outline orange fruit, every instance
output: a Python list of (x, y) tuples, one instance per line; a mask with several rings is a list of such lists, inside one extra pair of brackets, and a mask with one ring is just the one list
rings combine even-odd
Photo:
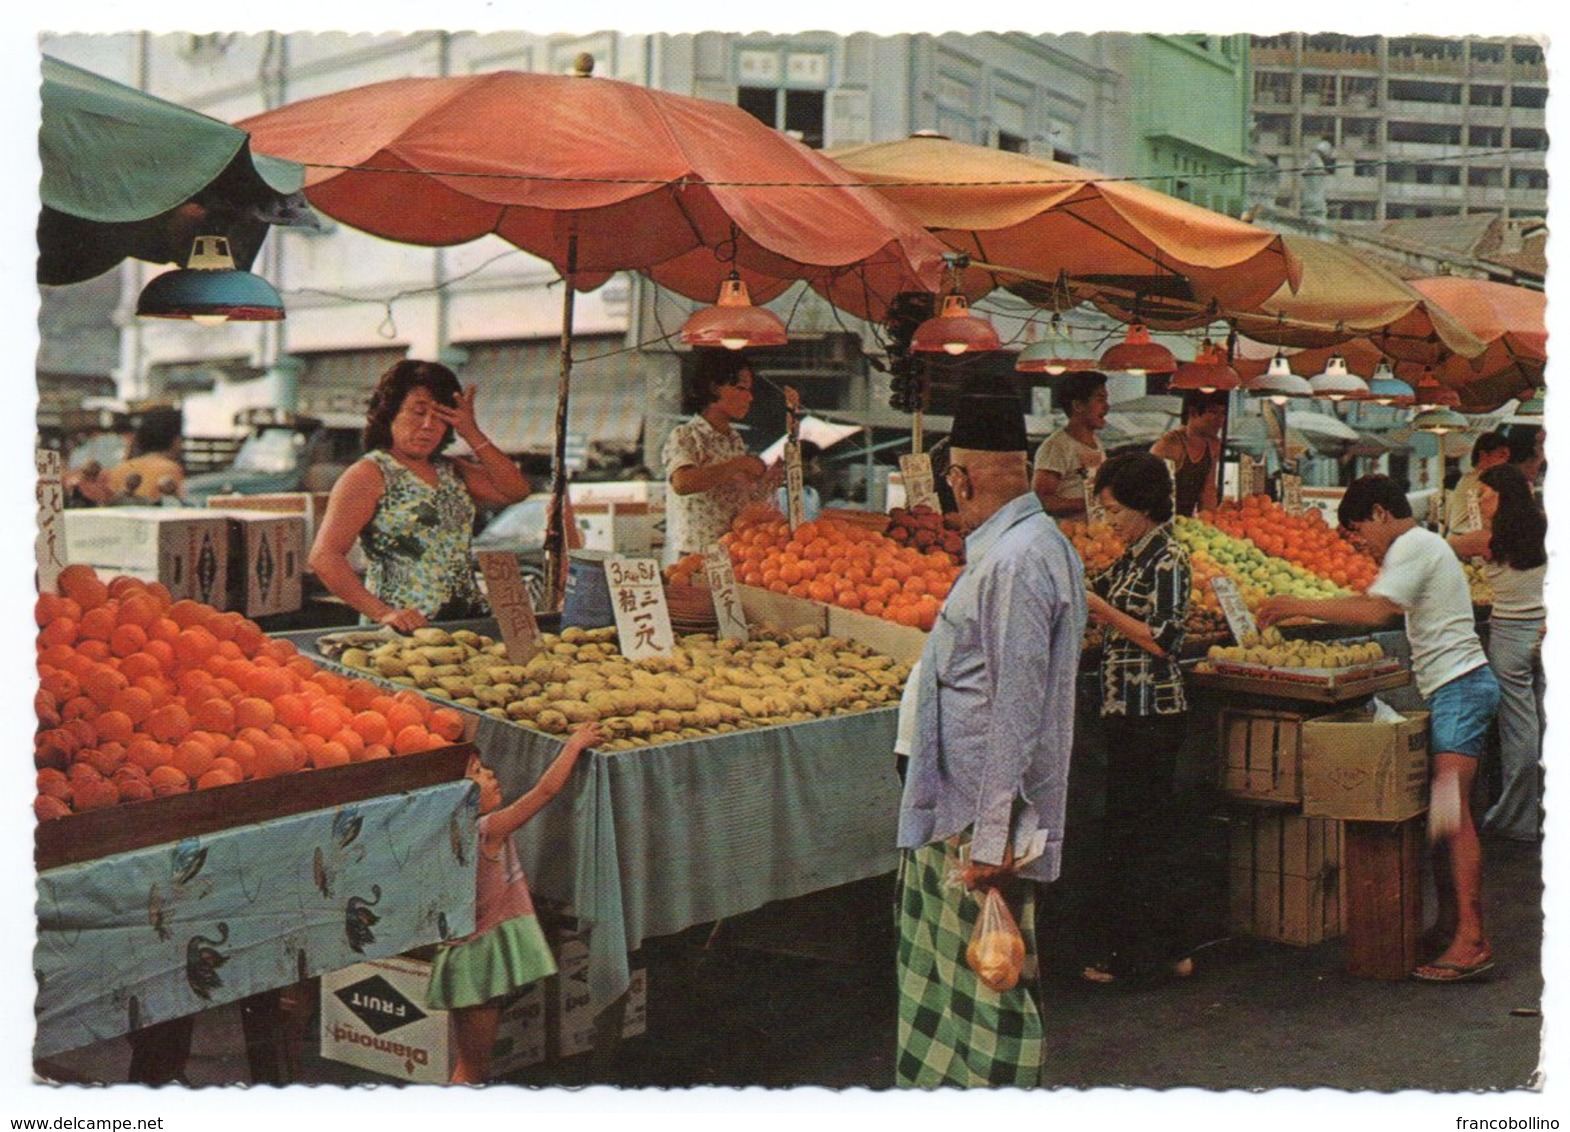
[(388, 758), (392, 757), (392, 753), (387, 746), (380, 744), (368, 744), (362, 751), (356, 761), (362, 762)]
[(350, 727), (345, 726), (334, 733), (325, 743), (329, 742), (343, 747), (347, 755), (351, 757), (363, 750), (366, 745), (365, 741), (361, 735)]
[(186, 777), (194, 781), (209, 770), (217, 756), (216, 751), (205, 739), (198, 739), (194, 736), (179, 742), (176, 747), (172, 765), (184, 773)]
[(312, 756), (311, 765), (317, 768), (323, 768), (346, 765), (351, 761), (350, 751), (341, 743), (334, 740), (326, 741)]
[(382, 713), (373, 709), (357, 713), (350, 722), (350, 727), (362, 737), (366, 745), (383, 744), (389, 739), (392, 733), (386, 718)]
[(162, 674), (163, 669), (157, 658), (144, 648), (143, 650), (130, 653), (122, 658), (119, 671), (134, 683), (139, 677)]
[(226, 611), (217, 614), (209, 619), (206, 626), (216, 639), (222, 641), (228, 641), (232, 640), (240, 622), (244, 620), (243, 615), (234, 611)]
[(68, 800), (70, 796), (70, 785), (68, 777), (59, 769), (51, 767), (47, 767), (38, 770), (35, 778), (37, 793), (50, 796), (64, 800)]
[(148, 780), (156, 796), (163, 796), (190, 791), (190, 781), (184, 773), (172, 765), (161, 765), (149, 771)]
[(57, 645), (70, 646), (76, 642), (79, 631), (78, 622), (70, 617), (62, 616), (51, 621), (41, 628), (37, 638), (40, 645), (46, 648)]
[(202, 624), (216, 612), (211, 607), (190, 599), (182, 599), (173, 603), (166, 614), (173, 621), (183, 630)]
[(430, 730), (448, 742), (455, 742), (462, 737), (464, 729), (464, 719), (457, 710), (446, 708), (438, 708), (431, 711), (429, 723)]
[(75, 811), (80, 812), (116, 805), (120, 800), (119, 790), (113, 783), (100, 776), (78, 780), (72, 783), (72, 806)]
[(237, 681), (249, 694), (258, 698), (273, 702), (292, 691), (294, 684), (290, 674), (284, 668), (253, 666)]
[(178, 623), (166, 616), (160, 616), (145, 627), (150, 641), (161, 641), (172, 645), (182, 631), (182, 627)]
[(272, 704), (255, 696), (240, 698), (234, 706), (234, 722), (238, 728), (259, 728), (264, 729), (275, 722), (276, 714)]
[(73, 564), (65, 567), (56, 578), (56, 591), (61, 595), (75, 600), (84, 611), (103, 604), (110, 597), (107, 585), (99, 579), (93, 567), (81, 564)]
[(343, 716), (339, 707), (330, 701), (324, 700), (309, 708), (306, 727), (312, 732), (326, 738), (330, 738), (348, 722)]
[(193, 725), (204, 730), (228, 734), (234, 730), (236, 721), (236, 712), (234, 706), (225, 698), (216, 695), (197, 702), (192, 713)]
[(424, 720), (424, 713), (414, 706), (404, 701), (396, 700), (384, 711), (385, 721), (389, 733), (395, 736), (408, 727), (422, 724)]
[(125, 676), (116, 669), (102, 664), (96, 664), (82, 675), (81, 682), (83, 693), (101, 708), (107, 708), (115, 695), (128, 686), (129, 682)]
[(82, 639), (77, 642), (76, 649), (79, 655), (89, 660), (97, 662), (106, 661), (113, 655), (110, 650), (107, 641), (92, 639)]
[(231, 775), (237, 781), (244, 781), (244, 770), (238, 761), (221, 754), (213, 762), (211, 770), (220, 770)]
[[(401, 755), (417, 753), (429, 749), (432, 745), (432, 736), (424, 727), (417, 725), (409, 725), (398, 731), (394, 737), (391, 750), (396, 754)], [(435, 737), (437, 745), (441, 745), (440, 737)]]
[(281, 665), (299, 655), (299, 650), (292, 642), (280, 639), (267, 639), (260, 649), (260, 653), (273, 659)]
[(149, 772), (157, 766), (168, 764), (173, 755), (173, 749), (166, 744), (161, 743), (145, 735), (136, 735), (127, 745), (127, 758), (129, 762)]
[(122, 690), (113, 697), (109, 706), (113, 712), (124, 714), (132, 724), (143, 722), (155, 707), (153, 696), (145, 689), (133, 685)]
[(117, 616), (121, 625), (134, 625), (145, 629), (161, 616), (160, 606), (156, 599), (145, 592), (134, 592), (121, 599)]
[(148, 639), (145, 631), (141, 626), (133, 624), (117, 624), (109, 635), (109, 642), (112, 654), (122, 658), (141, 651)]
[(220, 786), (233, 785), (242, 780), (225, 769), (211, 768), (196, 779), (195, 788), (201, 790), (209, 789)]
[(176, 658), (182, 665), (195, 666), (202, 664), (217, 648), (217, 639), (204, 627), (196, 626), (184, 629), (173, 642)]
[(186, 708), (180, 703), (170, 703), (158, 708), (151, 713), (145, 722), (145, 730), (155, 738), (165, 742), (177, 742), (185, 737), (192, 729), (192, 719)]
[(235, 628), (231, 638), (247, 657), (254, 657), (267, 641), (267, 637), (256, 623), (248, 619), (242, 618)]
[(215, 678), (203, 668), (191, 668), (180, 672), (175, 682), (181, 694), (190, 699), (204, 698), (214, 693)]

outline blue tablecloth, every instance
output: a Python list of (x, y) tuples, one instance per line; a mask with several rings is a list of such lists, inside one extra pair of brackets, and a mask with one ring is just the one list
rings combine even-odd
[(34, 955), (38, 984), (35, 1057), (53, 1055), (372, 958), (391, 955), (474, 930), (477, 795), (467, 779), (269, 821), (50, 870), (37, 876), (38, 938)]
[[(892, 708), (595, 755), (582, 761), (562, 793), (517, 834), (517, 846), (533, 892), (567, 904), (589, 927), (591, 1003), (598, 1011), (630, 986), (628, 954), (648, 939), (787, 899), (892, 871), (898, 865), (895, 844), (900, 788), (893, 756), (897, 709)], [(477, 721), (472, 740), (495, 772), (509, 801), (533, 785), (562, 747), (562, 739), (458, 706)], [(339, 672), (353, 672), (322, 657), (314, 643), (327, 629), (286, 635), (306, 654)], [(444, 625), (497, 636), (491, 621)]]

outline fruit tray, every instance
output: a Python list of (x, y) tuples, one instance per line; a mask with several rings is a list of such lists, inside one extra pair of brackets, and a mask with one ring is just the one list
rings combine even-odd
[(90, 810), (39, 823), (35, 831), (35, 867), (41, 871), (253, 823), (436, 785), (463, 777), (474, 745), (465, 742), (425, 752), (254, 780)]
[(1289, 668), (1223, 660), (1207, 661), (1214, 672), (1299, 683), (1330, 686), (1365, 680), (1403, 670), (1398, 658), (1385, 658), (1380, 661), (1336, 668)]
[(1269, 697), (1336, 703), (1359, 698), (1381, 691), (1403, 686), (1410, 682), (1410, 673), (1396, 660), (1386, 660), (1378, 663), (1343, 669), (1285, 669), (1231, 662), (1204, 661), (1190, 670), (1190, 679), (1195, 686), (1226, 692), (1246, 693)]

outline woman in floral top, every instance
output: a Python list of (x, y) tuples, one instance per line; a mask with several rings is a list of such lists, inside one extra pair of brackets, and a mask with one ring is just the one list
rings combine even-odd
[(1122, 556), (1090, 583), (1089, 615), (1104, 628), (1101, 670), (1103, 732), (1107, 754), (1102, 882), (1104, 895), (1090, 928), (1097, 939), (1083, 977), (1097, 983), (1163, 970), (1184, 977), (1194, 970), (1184, 938), (1184, 917), (1176, 897), (1182, 886), (1169, 864), (1178, 817), (1172, 793), (1177, 754), (1185, 738), (1188, 707), (1177, 658), (1183, 642), (1191, 579), (1189, 561), (1172, 530), (1172, 481), (1164, 461), (1146, 452), (1131, 452), (1110, 458), (1098, 471), (1094, 486), (1109, 523), (1126, 547)]
[[(310, 564), (327, 587), (371, 623), (379, 623), (406, 633), (434, 621), (476, 616), (485, 612), (468, 555), (476, 504), (503, 505), (524, 499), (530, 487), (514, 462), (497, 448), (477, 425), (474, 413), (475, 388), (462, 389), (451, 369), (436, 363), (404, 360), (385, 373), (370, 400), (364, 440), (368, 455), (346, 470), (332, 489), (324, 519), (311, 551)], [(359, 538), (368, 565), (363, 582), (348, 562), (348, 552)], [(468, 444), (474, 456), (456, 459), (439, 455), (457, 434)]]
[(759, 457), (748, 453), (744, 441), (732, 426), (746, 417), (752, 402), (753, 368), (746, 354), (720, 349), (696, 350), (694, 379), (686, 408), (697, 415), (671, 431), (662, 454), (672, 493), (667, 502), (667, 527), (664, 558), (667, 564), (691, 553), (701, 553), (729, 529), (737, 516), (751, 504), (767, 499), (782, 478), (783, 462), (768, 468)]

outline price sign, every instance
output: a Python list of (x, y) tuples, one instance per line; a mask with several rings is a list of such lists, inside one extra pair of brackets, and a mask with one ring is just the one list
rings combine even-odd
[(1211, 585), (1219, 601), (1230, 630), (1235, 640), (1241, 643), (1248, 634), (1257, 632), (1257, 624), (1236, 582), (1232, 578), (1218, 576), (1211, 579)]
[(511, 552), (478, 552), (477, 557), (486, 586), (487, 600), (498, 623), (508, 659), (516, 664), (523, 664), (542, 650), (541, 636), (531, 600), (522, 579), (518, 557)]
[(901, 475), (906, 494), (906, 507), (912, 509), (920, 505), (925, 505), (935, 510), (942, 510), (936, 491), (930, 454), (924, 453), (901, 455), (900, 460)]
[(669, 654), (674, 650), (675, 642), (658, 562), (654, 559), (611, 556), (606, 560), (605, 569), (622, 653), (630, 659)]
[(1297, 516), (1303, 514), (1302, 480), (1300, 475), (1282, 472), (1281, 479), (1282, 506), (1288, 515)]
[(1483, 526), (1483, 520), (1480, 509), (1480, 491), (1476, 486), (1468, 490), (1466, 497), (1466, 522), (1468, 531), (1480, 530)]
[(805, 521), (804, 484), (799, 443), (787, 442), (784, 451), (785, 469), (786, 507), (789, 529), (793, 532)]
[(66, 565), (64, 560), (65, 546), (63, 513), (64, 501), (62, 466), (59, 451), (41, 448), (35, 450), (37, 521), (38, 532), (35, 541), (35, 554), (37, 566), (37, 585), (40, 592), (54, 592), (58, 575)]
[(737, 590), (731, 559), (726, 549), (715, 542), (704, 550), (706, 574), (717, 616), (719, 637), (742, 640), (749, 640), (749, 629)]
[(1169, 481), (1171, 488), (1171, 508), (1174, 515), (1178, 514), (1177, 499), (1177, 466), (1174, 460), (1164, 458), (1163, 462), (1166, 466), (1169, 476)]
[(1239, 501), (1255, 491), (1255, 470), (1260, 465), (1249, 455), (1245, 453), (1239, 456), (1237, 482), (1237, 492)]
[(1084, 495), (1087, 522), (1091, 524), (1100, 524), (1106, 521), (1105, 509), (1094, 489), (1093, 477), (1087, 475), (1082, 478), (1082, 484)]

